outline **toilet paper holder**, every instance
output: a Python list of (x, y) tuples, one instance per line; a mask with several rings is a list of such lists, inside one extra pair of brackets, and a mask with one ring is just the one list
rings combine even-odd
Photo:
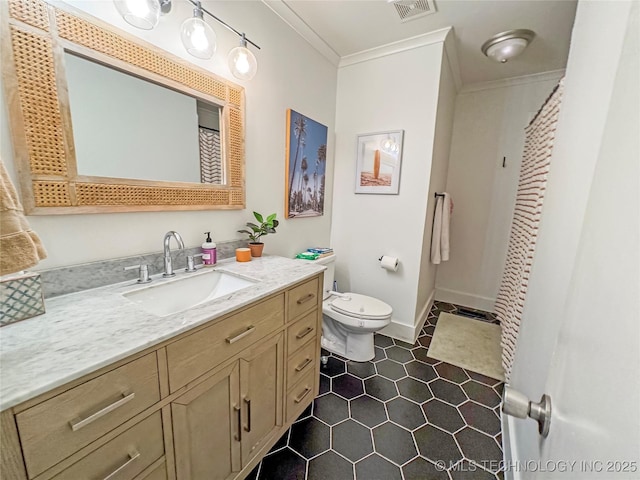
[(378, 261), (380, 262), (380, 266), (384, 269), (391, 272), (397, 272), (399, 264), (399, 259), (396, 257), (386, 256), (384, 255), (379, 257)]

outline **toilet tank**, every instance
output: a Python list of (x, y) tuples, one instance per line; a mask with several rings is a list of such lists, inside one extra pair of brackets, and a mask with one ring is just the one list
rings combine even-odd
[(329, 256), (318, 259), (314, 261), (327, 267), (327, 270), (324, 271), (323, 298), (325, 300), (328, 296), (327, 291), (333, 290), (333, 286), (335, 270), (335, 260), (336, 256), (334, 254)]

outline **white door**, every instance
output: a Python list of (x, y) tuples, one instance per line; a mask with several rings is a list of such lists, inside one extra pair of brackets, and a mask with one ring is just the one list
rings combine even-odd
[[(555, 275), (545, 278), (550, 285), (567, 278), (562, 307), (546, 311), (546, 316), (524, 318), (530, 323), (538, 321), (548, 327), (546, 333), (533, 325), (523, 329), (519, 339), (512, 385), (537, 401), (542, 393), (549, 394), (552, 402), (551, 428), (547, 438), (539, 437), (534, 421), (509, 418), (505, 425), (506, 478), (619, 479), (640, 479), (640, 103), (640, 27), (638, 2), (615, 12), (622, 34), (618, 50), (609, 51), (616, 61), (611, 73), (610, 95), (605, 99), (607, 108), (602, 110), (601, 138), (588, 179), (581, 178), (577, 169), (573, 172), (587, 189), (573, 257), (566, 263), (559, 262)], [(584, 2), (579, 5), (576, 26), (585, 29), (580, 35), (594, 34), (588, 28), (593, 25), (608, 26), (602, 19), (604, 3)], [(571, 78), (571, 55), (580, 47), (574, 31), (565, 92), (568, 97), (576, 78)], [(545, 312), (544, 296), (535, 296), (525, 307), (525, 312)], [(545, 229), (557, 229), (555, 235), (562, 235), (562, 225), (551, 218), (546, 225), (543, 211), (541, 239)], [(572, 172), (566, 171), (564, 189), (571, 189)], [(544, 250), (536, 252), (535, 262), (546, 262)], [(566, 138), (561, 138), (562, 130), (559, 122), (557, 141), (566, 144)], [(554, 209), (557, 205), (552, 202), (543, 208)], [(584, 103), (594, 103), (592, 98), (583, 98)], [(567, 110), (580, 111), (572, 105), (567, 105)], [(553, 238), (553, 232), (546, 232), (547, 237)], [(587, 120), (598, 123), (598, 117)]]

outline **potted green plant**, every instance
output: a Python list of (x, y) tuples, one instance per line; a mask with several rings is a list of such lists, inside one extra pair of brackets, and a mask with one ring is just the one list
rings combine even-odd
[(249, 245), (252, 257), (258, 257), (262, 256), (262, 251), (264, 247), (264, 243), (259, 240), (264, 235), (272, 233), (276, 233), (276, 228), (279, 224), (279, 222), (276, 218), (276, 213), (269, 215), (266, 219), (259, 213), (254, 211), (253, 213), (255, 218), (259, 224), (251, 222), (247, 222), (246, 225), (249, 229), (238, 230), (238, 232), (247, 234), (250, 240)]

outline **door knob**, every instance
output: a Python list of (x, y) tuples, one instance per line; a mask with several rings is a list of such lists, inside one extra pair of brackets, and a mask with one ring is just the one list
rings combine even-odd
[(551, 417), (551, 400), (549, 396), (544, 394), (538, 403), (530, 401), (525, 395), (505, 385), (503, 393), (502, 412), (515, 417), (524, 419), (528, 417), (537, 421), (539, 434), (546, 438), (549, 432)]

